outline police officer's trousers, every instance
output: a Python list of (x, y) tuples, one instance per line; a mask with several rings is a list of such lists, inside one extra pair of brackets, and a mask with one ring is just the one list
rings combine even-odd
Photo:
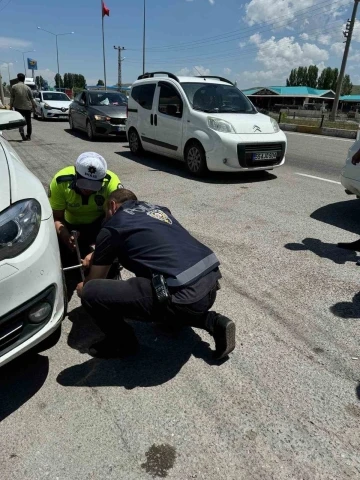
[(136, 277), (125, 281), (107, 280), (93, 280), (86, 284), (82, 293), (82, 304), (95, 321), (99, 328), (108, 336), (113, 336), (115, 340), (119, 341), (133, 335), (131, 327), (126, 323), (125, 319), (155, 322), (164, 322), (179, 326), (189, 326), (206, 329), (206, 321), (208, 312), (215, 302), (217, 290), (217, 284), (212, 288), (205, 297), (195, 303), (189, 304), (179, 304), (171, 303), (165, 307), (159, 306), (150, 279)]

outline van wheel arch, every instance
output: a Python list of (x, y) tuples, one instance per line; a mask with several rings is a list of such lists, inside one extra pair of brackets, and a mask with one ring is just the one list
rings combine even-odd
[(187, 168), (191, 174), (199, 177), (205, 175), (208, 171), (205, 149), (199, 140), (192, 138), (187, 141), (184, 148), (184, 158)]

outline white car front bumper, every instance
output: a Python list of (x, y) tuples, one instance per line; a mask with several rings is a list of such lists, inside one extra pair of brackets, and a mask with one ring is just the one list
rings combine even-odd
[[(226, 172), (243, 171), (269, 170), (280, 166), (285, 163), (285, 156), (287, 144), (287, 140), (284, 133), (282, 131), (272, 134), (253, 134), (249, 135), (231, 134), (225, 134), (216, 132), (219, 138), (214, 143), (214, 148), (206, 152), (207, 165), (210, 171), (222, 171)], [(252, 159), (254, 152), (273, 152), (279, 152), (276, 159), (267, 161), (256, 161)]]
[[(59, 326), (64, 316), (65, 308), (63, 280), (57, 238), (52, 217), (47, 220), (43, 220), (37, 237), (33, 244), (25, 251), (17, 257), (0, 261), (0, 367), (8, 362), (33, 347), (54, 332)], [(52, 306), (52, 311), (41, 324), (30, 323), (28, 315), (33, 308), (45, 301)]]
[(68, 120), (69, 118), (69, 109), (68, 109), (64, 112), (58, 109), (54, 109), (48, 110), (44, 108), (43, 107), (44, 117), (47, 118), (52, 118)]

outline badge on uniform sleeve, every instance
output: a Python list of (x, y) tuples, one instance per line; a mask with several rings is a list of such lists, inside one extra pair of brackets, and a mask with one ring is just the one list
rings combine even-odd
[(147, 212), (147, 216), (148, 215), (155, 219), (162, 221), (171, 225), (172, 223), (172, 221), (166, 213), (158, 209), (154, 210)]
[(117, 185), (117, 189), (121, 189), (125, 187), (120, 183)]

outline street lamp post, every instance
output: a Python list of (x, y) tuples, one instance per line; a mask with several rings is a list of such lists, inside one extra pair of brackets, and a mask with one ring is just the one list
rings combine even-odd
[(24, 69), (24, 73), (26, 77), (26, 71), (25, 56), (23, 56), (27, 53), (31, 53), (36, 51), (35, 50), (27, 51), (23, 52), (25, 51), (15, 49), (12, 47), (8, 47), (11, 49), (18, 52), (22, 53), (23, 59)]
[(56, 46), (57, 64), (57, 69), (59, 85), (60, 88), (60, 80), (59, 82), (60, 76), (59, 60), (58, 43), (58, 36), (71, 35), (75, 33), (76, 32), (60, 33), (54, 33), (40, 27), (37, 27), (37, 29), (44, 31), (56, 37)]

